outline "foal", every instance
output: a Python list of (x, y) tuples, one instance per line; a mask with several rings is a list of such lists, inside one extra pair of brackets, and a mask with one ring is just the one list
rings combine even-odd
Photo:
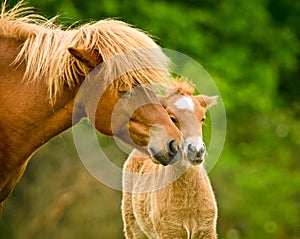
[(181, 238), (196, 239), (200, 238), (213, 239), (217, 238), (216, 231), (217, 206), (210, 182), (203, 165), (204, 156), (206, 152), (205, 145), (202, 140), (202, 124), (205, 119), (205, 110), (216, 103), (217, 97), (210, 97), (202, 95), (196, 96), (192, 96), (195, 88), (185, 81), (174, 85), (175, 91), (160, 99), (169, 114), (171, 119), (182, 132), (186, 143), (185, 154), (184, 158), (176, 164), (166, 166), (152, 163), (157, 161), (152, 157), (146, 155), (136, 149), (133, 151), (125, 163), (123, 171), (123, 187), (122, 214), (126, 238), (163, 238), (168, 239)]

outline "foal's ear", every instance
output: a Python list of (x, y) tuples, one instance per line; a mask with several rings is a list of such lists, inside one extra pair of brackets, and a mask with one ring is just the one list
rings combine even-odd
[(217, 103), (218, 96), (217, 95), (215, 96), (197, 95), (199, 96), (196, 96), (197, 99), (204, 108), (209, 108)]
[(89, 50), (73, 47), (69, 47), (68, 50), (74, 57), (85, 65), (90, 68), (94, 68), (103, 61), (103, 59), (100, 53), (96, 50)]

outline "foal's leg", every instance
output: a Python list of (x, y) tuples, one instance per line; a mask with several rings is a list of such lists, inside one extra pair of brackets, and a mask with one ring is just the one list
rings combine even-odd
[(160, 223), (155, 225), (155, 229), (157, 236), (154, 238), (165, 239), (187, 239), (185, 238), (191, 239), (189, 236), (189, 234), (185, 228), (177, 223), (168, 222), (167, 220), (162, 220)]
[(133, 212), (132, 203), (132, 195), (128, 193), (124, 193), (122, 203), (122, 215), (124, 226), (125, 238), (128, 239), (147, 239), (147, 238), (140, 228), (137, 222)]
[(217, 239), (217, 236), (216, 231), (213, 227), (213, 229), (205, 231), (201, 230), (202, 231), (198, 231), (192, 234), (191, 239)]

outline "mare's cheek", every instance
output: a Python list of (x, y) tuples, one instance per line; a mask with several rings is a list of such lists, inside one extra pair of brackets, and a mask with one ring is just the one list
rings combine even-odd
[(130, 134), (130, 136), (135, 143), (140, 146), (145, 146), (148, 144), (149, 136), (149, 128), (142, 122), (137, 118), (132, 118), (129, 122), (128, 127)]

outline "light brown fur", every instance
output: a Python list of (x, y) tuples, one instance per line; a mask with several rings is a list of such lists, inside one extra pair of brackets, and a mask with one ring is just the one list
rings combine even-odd
[[(176, 164), (165, 166), (153, 163), (154, 159), (135, 149), (125, 163), (123, 171), (123, 186), (122, 213), (124, 225), (125, 236), (129, 239), (145, 238), (162, 239), (178, 238), (197, 239), (203, 238), (208, 239), (217, 239), (216, 232), (217, 206), (210, 182), (205, 170), (203, 163), (196, 165), (191, 165), (186, 157)], [(180, 115), (180, 111), (172, 106), (178, 97), (191, 94), (193, 91), (189, 83), (181, 81), (179, 84), (174, 84), (175, 90), (175, 98), (168, 99), (165, 106), (168, 110), (173, 109), (169, 114), (173, 117), (182, 117), (181, 121), (186, 121), (186, 125), (178, 125), (182, 130), (185, 140), (195, 132), (202, 136), (201, 128), (202, 124), (201, 120), (204, 116), (206, 108), (215, 103), (217, 97), (195, 96), (191, 96), (195, 104), (195, 112), (189, 112), (184, 115)], [(193, 115), (196, 115), (196, 119), (199, 121), (197, 126), (193, 125), (194, 120)], [(202, 100), (206, 98), (206, 102)]]

